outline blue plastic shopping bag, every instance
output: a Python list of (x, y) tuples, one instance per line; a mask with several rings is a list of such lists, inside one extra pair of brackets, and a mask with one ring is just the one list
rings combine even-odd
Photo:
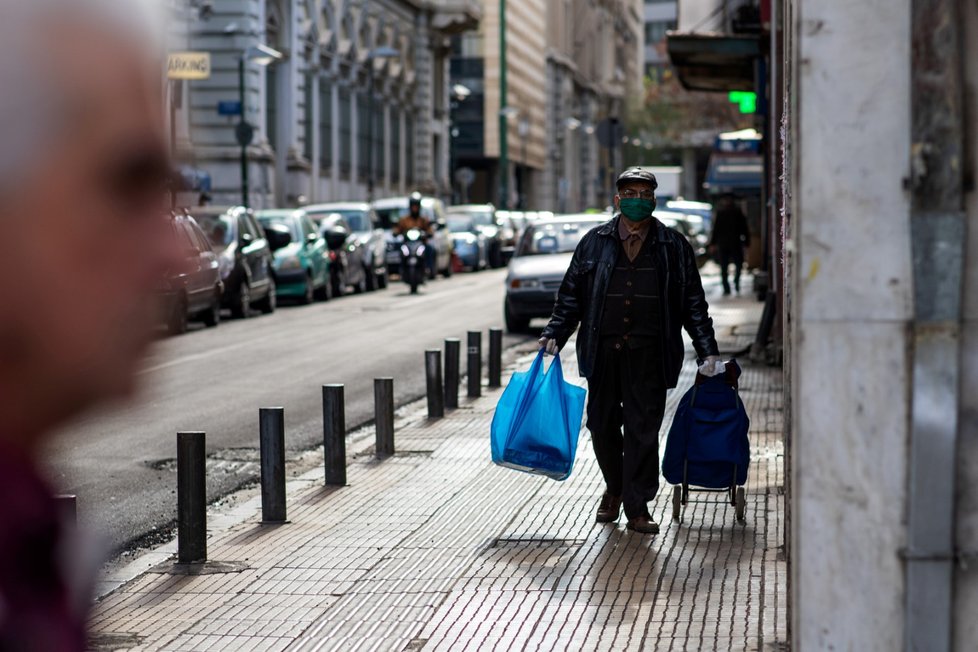
[(493, 462), (499, 465), (560, 480), (568, 478), (574, 463), (587, 390), (564, 381), (559, 357), (555, 357), (549, 368), (544, 370), (542, 350), (537, 356), (528, 371), (515, 373), (498, 401), (491, 428), (491, 446)]

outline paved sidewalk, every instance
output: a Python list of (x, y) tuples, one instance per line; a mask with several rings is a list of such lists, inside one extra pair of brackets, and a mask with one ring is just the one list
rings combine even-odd
[[(733, 508), (721, 501), (691, 504), (681, 525), (671, 521), (671, 491), (666, 487), (651, 507), (663, 531), (653, 538), (626, 531), (624, 524), (596, 525), (592, 518), (603, 484), (584, 430), (574, 475), (563, 484), (491, 465), (488, 448), (489, 422), (499, 393), (494, 391), (431, 424), (418, 412), (396, 432), (398, 455), (381, 463), (373, 460), (368, 450), (350, 460), (347, 487), (332, 490), (318, 486), (319, 470), (289, 495), (289, 525), (261, 527), (258, 514), (232, 527), (212, 530), (208, 544), (210, 560), (241, 563), (233, 572), (190, 576), (148, 571), (99, 602), (93, 620), (93, 649), (188, 650), (686, 650), (782, 650), (786, 636), (786, 566), (782, 555), (784, 505), (780, 370), (746, 364), (741, 391), (752, 419), (752, 454), (746, 525), (736, 524)], [(711, 306), (724, 352), (749, 346), (761, 305), (748, 299), (730, 299)], [(688, 363), (678, 391), (670, 393), (666, 424), (694, 370)], [(569, 350), (564, 358), (567, 377), (576, 373)]]

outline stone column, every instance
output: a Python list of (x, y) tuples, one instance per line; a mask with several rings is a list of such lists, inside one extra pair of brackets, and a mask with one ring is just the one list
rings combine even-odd
[(331, 81), (331, 153), (331, 169), (330, 200), (335, 199), (338, 194), (340, 179), (340, 131), (339, 126), (340, 110), (339, 81), (334, 77)]
[(320, 80), (318, 68), (314, 68), (306, 80), (309, 85), (309, 121), (310, 155), (311, 159), (310, 163), (309, 186), (308, 197), (311, 204), (319, 201), (319, 197), (321, 161), (321, 150), (322, 146), (320, 130), (321, 110), (319, 93), (320, 89)]
[(415, 71), (415, 99), (416, 118), (414, 122), (414, 160), (410, 162), (415, 171), (415, 186), (427, 192), (436, 191), (436, 185), (433, 172), (433, 151), (432, 126), (434, 111), (434, 80), (433, 71), (434, 59), (429, 28), (429, 20), (426, 14), (422, 12), (416, 17), (414, 39)]

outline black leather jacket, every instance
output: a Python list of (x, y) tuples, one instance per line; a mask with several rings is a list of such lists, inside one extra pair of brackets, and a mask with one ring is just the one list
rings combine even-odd
[[(692, 247), (682, 235), (655, 220), (648, 235), (655, 250), (662, 303), (660, 312), (661, 318), (663, 375), (669, 388), (676, 387), (685, 355), (681, 330), (685, 328), (700, 359), (719, 354), (714, 331)], [(590, 377), (593, 372), (601, 335), (599, 331), (608, 284), (620, 250), (619, 221), (621, 217), (616, 215), (612, 220), (591, 230), (579, 243), (559, 291), (551, 319), (542, 333), (544, 337), (555, 339), (562, 348), (580, 323), (581, 327), (577, 340), (578, 364), (582, 376)]]

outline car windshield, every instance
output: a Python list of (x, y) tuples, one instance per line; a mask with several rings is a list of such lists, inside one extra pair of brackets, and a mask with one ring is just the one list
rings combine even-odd
[(494, 223), (494, 217), (492, 211), (488, 210), (483, 211), (472, 211), (468, 213), (477, 226), (492, 226)]
[(398, 222), (403, 215), (407, 213), (407, 202), (402, 207), (401, 205), (387, 206), (382, 208), (378, 207), (375, 210), (381, 227), (387, 229), (393, 228)]
[(474, 226), (474, 222), (470, 214), (449, 214), (446, 218), (447, 225), (449, 232), (467, 232), (472, 230)]
[(573, 252), (584, 235), (600, 222), (580, 221), (571, 222), (550, 222), (532, 225), (526, 231), (521, 240), (517, 256), (569, 253)]
[(219, 214), (202, 214), (194, 215), (199, 225), (208, 238), (214, 248), (224, 248), (237, 240), (236, 225), (236, 220), (226, 213)]
[(278, 226), (287, 229), (291, 237), (293, 242), (300, 242), (302, 237), (299, 220), (293, 217), (273, 216), (265, 216), (258, 214), (258, 220), (262, 227)]
[(339, 215), (343, 217), (349, 225), (352, 231), (357, 232), (365, 232), (371, 230), (369, 219), (366, 211), (355, 209), (344, 209), (342, 210), (334, 210), (310, 214), (310, 216), (320, 224), (325, 216), (335, 215)]

